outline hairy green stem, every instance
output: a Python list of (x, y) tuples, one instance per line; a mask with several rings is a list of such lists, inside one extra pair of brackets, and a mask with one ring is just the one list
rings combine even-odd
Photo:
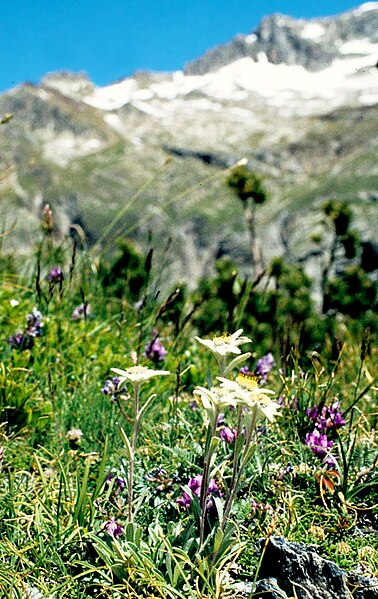
[(200, 506), (201, 510), (200, 525), (200, 541), (199, 543), (201, 548), (204, 541), (205, 535), (206, 509), (207, 498), (209, 483), (209, 477), (211, 460), (212, 456), (211, 441), (216, 433), (217, 422), (219, 414), (219, 410), (217, 407), (214, 411), (214, 418), (212, 423), (211, 428), (209, 439), (209, 445), (205, 454), (204, 461), (203, 472), (200, 495)]
[(137, 441), (140, 425), (139, 402), (139, 395), (140, 385), (136, 385), (134, 388), (135, 404), (135, 419), (131, 445), (131, 453), (129, 459), (128, 487), (128, 521), (131, 522), (133, 521), (133, 489), (134, 467), (134, 460)]
[[(223, 517), (220, 526), (221, 530), (224, 530), (239, 486), (243, 472), (247, 464), (246, 459), (255, 429), (256, 423), (256, 414), (253, 414), (250, 425), (249, 430), (246, 431), (246, 437), (242, 454), (240, 461), (240, 465), (238, 467), (238, 456), (234, 452), (233, 473), (229, 493), (225, 506)], [(238, 417), (238, 429), (237, 435), (241, 433), (241, 419), (242, 409), (241, 407)], [(237, 437), (235, 439), (236, 442)]]

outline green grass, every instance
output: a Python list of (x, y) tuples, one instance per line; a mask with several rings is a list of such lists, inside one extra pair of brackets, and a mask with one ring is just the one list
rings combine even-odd
[[(280, 397), (280, 415), (271, 422), (263, 418), (251, 425), (254, 407), (240, 409), (241, 423), (251, 430), (249, 458), (241, 465), (249, 449), (241, 432), (235, 448), (220, 439), (220, 428), (211, 424), (218, 411), (197, 398), (197, 409), (193, 409), (193, 390), (198, 386), (217, 385), (218, 367), (215, 357), (193, 338), (199, 333), (190, 322), (177, 333), (173, 322), (162, 317), (166, 296), (155, 296), (154, 287), (160, 264), (154, 262), (145, 294), (146, 307), (138, 311), (126, 290), (122, 298), (113, 298), (96, 275), (96, 256), (79, 252), (71, 278), (72, 246), (68, 240), (58, 249), (51, 240), (41, 247), (40, 294), (36, 290), (36, 267), (20, 274), (3, 269), (0, 292), (1, 355), (0, 384), (0, 446), (5, 449), (0, 480), (0, 591), (6, 599), (23, 598), (35, 588), (45, 597), (80, 598), (162, 597), (208, 599), (232, 596), (232, 578), (253, 580), (258, 573), (258, 540), (273, 534), (318, 547), (320, 554), (333, 560), (348, 571), (358, 568), (369, 575), (378, 575), (376, 443), (377, 413), (374, 349), (366, 353), (342, 324), (337, 331), (345, 346), (338, 358), (328, 356), (329, 340), (325, 339), (322, 351), (301, 357), (294, 352), (283, 358), (272, 345), (276, 363), (264, 386), (274, 391), (274, 400)], [(129, 368), (138, 355), (140, 364), (171, 371), (172, 375), (153, 378), (141, 386), (139, 408), (156, 394), (143, 418), (134, 449), (133, 522), (130, 518), (127, 486), (130, 469), (130, 450), (124, 438), (132, 439), (137, 414), (131, 384), (116, 398), (100, 393), (107, 379), (112, 379), (111, 367)], [(331, 405), (338, 400), (347, 423), (333, 434), (332, 454), (337, 457), (336, 465), (326, 465), (304, 442), (314, 425), (305, 412), (315, 405)], [(176, 503), (191, 478), (204, 472), (205, 463), (221, 494), (207, 517), (200, 499), (194, 497), (188, 510)], [(20, 351), (7, 345), (7, 337), (25, 329), (27, 316), (36, 305), (43, 315), (43, 335), (34, 339), (34, 348)], [(155, 326), (168, 352), (163, 362), (155, 366), (142, 354)], [(66, 274), (61, 292), (58, 285), (51, 287), (44, 278), (58, 256)], [(84, 299), (91, 304), (91, 316), (75, 322), (70, 315)], [(240, 471), (228, 517), (222, 523), (222, 513), (239, 467)], [(238, 411), (223, 407), (225, 423), (231, 429), (238, 426)], [(260, 349), (248, 342), (240, 348), (254, 353), (245, 359), (253, 370)], [(114, 539), (106, 527), (110, 520), (122, 526), (122, 536)], [(105, 479), (111, 471), (125, 483)], [(227, 576), (236, 560), (239, 574)], [(239, 368), (235, 367), (226, 375), (234, 380)], [(74, 428), (83, 433), (75, 438)]]

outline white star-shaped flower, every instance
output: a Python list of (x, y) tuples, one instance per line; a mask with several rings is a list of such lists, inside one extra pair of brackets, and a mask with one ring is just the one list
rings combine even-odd
[(143, 366), (133, 366), (124, 370), (117, 368), (111, 368), (111, 371), (115, 373), (119, 376), (121, 383), (128, 382), (134, 386), (134, 387), (139, 385), (144, 382), (145, 382), (154, 377), (159, 376), (163, 376), (171, 374), (170, 371), (160, 370), (156, 370)]
[(213, 353), (217, 356), (223, 357), (228, 354), (240, 354), (241, 352), (239, 346), (245, 343), (252, 342), (249, 338), (241, 335), (244, 329), (238, 329), (235, 333), (231, 334), (225, 334), (220, 336), (216, 336), (211, 339), (203, 339), (195, 336), (195, 338), (198, 342), (208, 348)]
[(258, 418), (266, 417), (271, 423), (278, 413), (279, 405), (267, 395), (275, 393), (268, 389), (259, 387), (257, 379), (249, 375), (243, 374), (239, 374), (235, 382), (222, 377), (217, 377), (221, 384), (221, 388), (232, 393), (237, 402), (244, 405), (251, 410), (257, 411)]

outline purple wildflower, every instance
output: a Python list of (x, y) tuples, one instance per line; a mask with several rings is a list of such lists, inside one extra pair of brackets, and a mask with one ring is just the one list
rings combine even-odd
[(159, 362), (163, 361), (168, 352), (167, 351), (162, 344), (158, 336), (158, 332), (153, 330), (153, 338), (151, 342), (146, 345), (144, 355), (149, 359), (155, 363), (159, 363)]
[(123, 526), (119, 524), (113, 520), (111, 520), (106, 523), (105, 527), (108, 534), (114, 538), (117, 538), (121, 536), (123, 532)]
[(335, 402), (333, 405), (328, 408), (328, 412), (326, 422), (327, 428), (333, 428), (338, 429), (346, 424), (345, 418), (344, 420), (343, 415), (338, 408), (340, 407), (339, 402)]
[(313, 420), (316, 420), (318, 416), (318, 408), (317, 406), (313, 406), (313, 407), (308, 409), (306, 413), (309, 418)]
[(197, 401), (195, 400), (197, 399), (194, 399), (190, 401), (189, 406), (193, 411), (198, 409), (199, 405)]
[(217, 422), (217, 426), (221, 426), (225, 423), (224, 414), (225, 413), (221, 413), (218, 415)]
[(324, 458), (323, 462), (327, 464), (328, 466), (333, 467), (337, 464), (337, 457), (330, 454), (329, 454)]
[(8, 342), (12, 348), (18, 349), (21, 351), (27, 349), (31, 349), (34, 344), (34, 338), (42, 336), (42, 329), (43, 325), (41, 312), (34, 308), (31, 314), (26, 315), (27, 325), (24, 332), (19, 332), (13, 335), (8, 338)]
[(197, 474), (196, 476), (191, 478), (188, 483), (188, 486), (192, 493), (198, 496), (199, 497), (200, 496), (200, 492), (202, 481), (203, 476), (201, 474)]
[(236, 435), (236, 429), (231, 430), (229, 427), (225, 426), (220, 431), (219, 435), (222, 440), (230, 444), (234, 442)]
[(249, 371), (248, 367), (247, 366), (243, 366), (240, 370), (240, 373), (249, 375), (253, 375), (253, 373)]
[(120, 380), (118, 377), (113, 377), (113, 379), (111, 380), (106, 380), (104, 387), (101, 389), (101, 393), (105, 395), (114, 395), (114, 394), (117, 390)]
[[(211, 479), (209, 485), (208, 489), (208, 493), (216, 494), (220, 494), (218, 486), (216, 483), (215, 479)], [(202, 481), (202, 476), (201, 478), (201, 483)]]
[(60, 266), (54, 266), (49, 272), (46, 278), (51, 284), (60, 284), (63, 282), (64, 278), (64, 273)]
[(187, 509), (190, 507), (192, 500), (192, 496), (184, 490), (183, 489), (183, 493), (181, 497), (176, 500), (177, 504), (178, 504)]
[(115, 480), (115, 484), (117, 485), (120, 490), (122, 490), (125, 488), (126, 484), (126, 480), (119, 476), (116, 476)]
[(325, 431), (329, 429), (336, 429), (340, 428), (346, 424), (346, 422), (341, 411), (339, 409), (339, 402), (335, 402), (332, 406), (324, 406), (319, 412), (319, 407), (315, 406), (307, 410), (307, 416), (311, 419), (315, 421), (315, 427), (321, 431)]
[(115, 476), (116, 475), (112, 472), (109, 472), (109, 473), (106, 478), (105, 480), (106, 484), (110, 485), (111, 483), (111, 482)]
[(283, 396), (282, 395), (278, 397), (277, 402), (280, 406), (286, 409), (293, 411), (298, 411), (298, 399), (294, 394), (289, 397)]
[(84, 320), (89, 316), (91, 312), (91, 308), (90, 304), (82, 303), (73, 310), (71, 318), (74, 320)]
[(21, 350), (30, 349), (34, 346), (34, 340), (32, 336), (19, 332), (14, 335), (8, 337), (8, 343), (12, 348)]
[(113, 480), (114, 480), (113, 490), (117, 496), (126, 486), (126, 480), (121, 477), (113, 472), (109, 472), (107, 476), (105, 481), (108, 486), (110, 486), (111, 485)]
[(32, 337), (40, 337), (42, 334), (42, 329), (43, 325), (42, 318), (43, 318), (41, 312), (37, 308), (33, 308), (32, 313), (26, 316), (27, 323), (27, 327), (24, 333)]
[(271, 512), (272, 508), (270, 504), (264, 504), (260, 502), (255, 502), (257, 501), (253, 500), (251, 502), (251, 513), (254, 515), (260, 515), (263, 513)]
[[(189, 480), (188, 484), (191, 494), (184, 490), (182, 496), (176, 500), (178, 504), (186, 508), (190, 507), (192, 501), (193, 495), (197, 496), (199, 499), (201, 492), (201, 487), (203, 478), (202, 474), (198, 474)], [(218, 486), (215, 480), (211, 479), (209, 483), (208, 490), (208, 498), (206, 504), (206, 508), (209, 512), (214, 505), (212, 496), (221, 496)]]
[(317, 428), (311, 433), (307, 433), (305, 441), (305, 444), (311, 448), (314, 454), (320, 457), (324, 457), (328, 454), (331, 449), (333, 445), (333, 441), (328, 439), (326, 434), (322, 434)]
[(255, 375), (259, 377), (259, 384), (265, 384), (267, 380), (267, 376), (273, 368), (275, 362), (273, 356), (271, 352), (259, 358), (255, 371)]

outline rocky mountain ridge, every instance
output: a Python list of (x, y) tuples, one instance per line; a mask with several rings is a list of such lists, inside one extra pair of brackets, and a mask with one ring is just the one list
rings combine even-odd
[(236, 60), (247, 57), (251, 58), (256, 62), (266, 60), (273, 64), (300, 65), (310, 71), (319, 71), (330, 66), (335, 59), (345, 58), (345, 51), (343, 47), (346, 42), (368, 39), (374, 43), (378, 42), (378, 33), (375, 13), (378, 9), (378, 2), (368, 2), (358, 8), (335, 17), (317, 18), (309, 20), (292, 18), (281, 14), (274, 14), (263, 19), (261, 23), (256, 30), (247, 35), (240, 35), (228, 43), (211, 50), (198, 59), (188, 64), (185, 70), (186, 74), (201, 75), (213, 71)]
[(272, 199), (258, 211), (258, 226), (266, 259), (283, 251), (282, 226), (290, 223), (290, 251), (299, 256), (311, 244), (310, 233), (319, 226), (319, 206), (329, 197), (342, 198), (350, 202), (356, 214), (356, 222), (364, 239), (371, 237), (378, 193), (377, 149), (378, 141), (378, 3), (372, 2), (337, 17), (307, 21), (276, 15), (266, 18), (252, 35), (240, 36), (176, 73), (139, 73), (106, 87), (97, 87), (82, 73), (55, 73), (47, 75), (39, 85), (24, 84), (0, 96), (0, 115), (13, 114), (12, 120), (0, 127), (0, 197), (5, 230), (16, 222), (16, 234), (5, 243), (27, 253), (36, 238), (42, 205), (47, 201), (54, 208), (58, 232), (67, 233), (78, 222), (92, 243), (122, 208), (123, 216), (108, 238), (110, 244), (117, 234), (133, 235), (142, 246), (152, 230), (157, 244), (171, 234), (173, 247), (172, 276), (194, 279), (209, 272), (215, 256), (228, 253), (242, 266), (247, 264), (245, 227), (240, 207), (225, 183), (225, 170), (244, 157), (251, 168), (264, 176)]

